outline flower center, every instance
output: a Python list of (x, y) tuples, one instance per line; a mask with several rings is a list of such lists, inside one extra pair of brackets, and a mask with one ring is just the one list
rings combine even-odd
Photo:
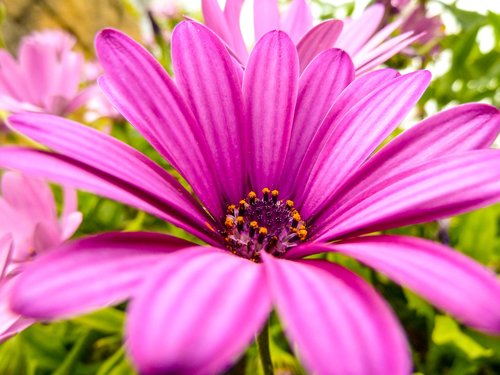
[(278, 191), (265, 188), (262, 191), (262, 199), (258, 198), (256, 193), (251, 190), (246, 199), (241, 199), (238, 205), (230, 204), (227, 208), (227, 214), (224, 220), (224, 228), (221, 233), (225, 239), (228, 249), (235, 254), (256, 262), (260, 262), (260, 252), (265, 251), (273, 256), (282, 257), (291, 247), (296, 246), (298, 241), (305, 241), (307, 237), (306, 223), (302, 219), (299, 212), (295, 208), (292, 200), (278, 200)]

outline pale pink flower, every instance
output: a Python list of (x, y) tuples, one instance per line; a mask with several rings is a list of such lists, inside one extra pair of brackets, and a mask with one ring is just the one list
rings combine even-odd
[(82, 218), (81, 213), (77, 211), (76, 192), (72, 189), (64, 189), (65, 206), (59, 219), (51, 188), (42, 181), (34, 178), (30, 178), (14, 172), (6, 172), (1, 178), (0, 215), (0, 342), (32, 324), (33, 320), (21, 316), (10, 311), (7, 303), (13, 286), (26, 265), (39, 255), (60, 244), (74, 233), (78, 227)]
[(24, 112), (44, 112), (64, 116), (76, 110), (86, 102), (91, 88), (80, 90), (80, 84), (83, 77), (84, 58), (82, 54), (72, 50), (76, 40), (68, 34), (58, 30), (46, 30), (39, 32), (35, 32), (23, 38), (19, 47), (17, 60), (5, 50), (0, 50), (0, 109), (13, 113)]

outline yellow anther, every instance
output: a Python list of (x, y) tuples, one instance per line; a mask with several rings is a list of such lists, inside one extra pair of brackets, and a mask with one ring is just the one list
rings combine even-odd
[(262, 226), (259, 230), (259, 235), (263, 235), (264, 236), (268, 234), (268, 232), (267, 228), (263, 227)]
[(225, 226), (229, 229), (233, 228), (234, 224), (234, 219), (230, 217), (226, 217), (225, 222)]
[(273, 203), (275, 203), (276, 204), (278, 200), (279, 191), (278, 190), (274, 190), (271, 192)]
[(266, 203), (269, 199), (269, 197), (270, 189), (266, 188), (265, 188), (263, 189), (262, 190), (263, 195), (263, 199)]
[(288, 209), (292, 209), (294, 206), (294, 202), (291, 200), (287, 200), (286, 203), (286, 205)]
[(248, 195), (249, 200), (250, 204), (254, 204), (256, 199), (257, 195), (254, 191), (250, 191)]
[(232, 205), (228, 205), (227, 208), (227, 213), (232, 214), (234, 213), (235, 208), (236, 208), (234, 204), (230, 204)]
[(258, 227), (258, 222), (256, 221), (251, 221), (249, 225), (251, 227), (249, 228), (257, 229)]
[(244, 224), (244, 217), (242, 216), (238, 216), (236, 221), (238, 225), (240, 225)]
[(299, 229), (297, 233), (298, 236), (301, 241), (304, 241), (306, 238), (308, 233), (306, 229)]
[(296, 211), (294, 212), (292, 217), (294, 221), (300, 222), (301, 221), (301, 217), (298, 211)]
[(239, 201), (240, 208), (242, 206), (245, 206), (246, 202), (246, 201), (242, 199), (242, 200)]
[(270, 193), (270, 189), (268, 188), (263, 188), (262, 191), (263, 194), (269, 194)]

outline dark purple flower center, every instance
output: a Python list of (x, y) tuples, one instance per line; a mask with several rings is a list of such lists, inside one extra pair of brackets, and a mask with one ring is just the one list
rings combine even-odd
[(278, 200), (278, 190), (271, 191), (266, 187), (262, 191), (262, 198), (258, 198), (255, 192), (250, 192), (246, 199), (242, 199), (238, 205), (229, 205), (225, 216), (221, 233), (225, 239), (227, 248), (236, 255), (249, 259), (256, 262), (260, 262), (260, 252), (265, 251), (273, 256), (282, 257), (291, 247), (296, 246), (299, 241), (304, 241), (307, 237), (306, 223), (302, 219), (299, 212), (295, 208), (292, 200)]

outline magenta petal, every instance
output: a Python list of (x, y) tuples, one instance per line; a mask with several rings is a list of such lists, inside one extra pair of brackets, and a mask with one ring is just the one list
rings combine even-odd
[(307, 66), (320, 52), (333, 47), (342, 30), (343, 26), (342, 21), (336, 20), (327, 20), (312, 28), (301, 38), (297, 45), (297, 49), (300, 62), (300, 71), (302, 72)]
[(11, 234), (7, 233), (7, 234), (2, 233), (0, 237), (0, 278), (1, 280), (4, 276), (11, 258), (13, 241)]
[(157, 216), (197, 236), (208, 243), (217, 244), (209, 228), (209, 222), (201, 223), (193, 219), (192, 215), (184, 215), (161, 198), (137, 187), (124, 180), (111, 176), (95, 168), (65, 156), (33, 149), (13, 147), (2, 147), (0, 151), (0, 167), (21, 171), (31, 176), (44, 178), (66, 186), (83, 189), (135, 207)]
[(265, 281), (262, 266), (222, 251), (200, 248), (189, 252), (184, 251), (168, 256), (154, 271), (131, 303), (127, 331), (131, 355), (141, 374), (219, 374), (239, 356), (262, 326), (271, 310), (271, 302)]
[(335, 196), (335, 204), (340, 205), (347, 200), (378, 182), (394, 175), (425, 161), (459, 152), (490, 147), (500, 131), (500, 111), (494, 107), (484, 104), (464, 104), (439, 113), (421, 122), (398, 136), (365, 163), (342, 187), (342, 191)]
[(168, 253), (192, 246), (191, 243), (166, 235), (141, 232), (126, 232), (122, 233), (108, 233), (67, 243), (42, 256), (25, 268), (23, 273), (17, 276), (11, 299), (12, 310), (22, 315), (39, 319), (52, 319), (72, 316), (121, 302), (133, 296), (141, 282), (155, 265)]
[(202, 224), (208, 219), (200, 206), (180, 183), (163, 169), (144, 155), (125, 144), (105, 134), (83, 125), (55, 116), (40, 114), (20, 114), (9, 117), (9, 122), (13, 128), (58, 152), (80, 162), (87, 164), (103, 172), (132, 184), (164, 200), (176, 210), (194, 218)]
[(343, 51), (336, 49), (329, 49), (319, 54), (308, 66), (301, 76), (299, 83), (299, 89), (288, 153), (285, 164), (287, 171), (282, 177), (280, 187), (286, 194), (294, 183), (298, 168), (304, 157), (311, 141), (330, 108), (340, 94), (351, 82), (354, 78), (354, 67), (348, 55)]
[(96, 37), (96, 50), (106, 74), (99, 79), (99, 84), (109, 100), (165, 158), (188, 182), (205, 206), (215, 214), (222, 213), (221, 196), (217, 190), (218, 186), (213, 178), (213, 167), (207, 143), (203, 138), (197, 136), (199, 126), (197, 122), (178, 89), (157, 60), (140, 45), (124, 34), (115, 30), (105, 29)]
[(385, 10), (384, 5), (380, 4), (375, 4), (366, 9), (360, 17), (354, 20), (344, 23), (344, 29), (335, 46), (344, 50), (351, 56), (354, 57), (359, 50), (363, 47), (377, 30), (384, 16)]
[[(224, 16), (227, 22), (228, 28), (231, 34), (232, 42), (232, 48), (240, 60), (241, 62), (245, 63), (248, 57), (248, 52), (242, 34), (240, 26), (240, 19), (241, 11), (243, 4), (244, 0), (227, 0), (224, 9)], [(215, 30), (207, 24), (210, 29)]]
[(255, 41), (257, 41), (265, 34), (270, 31), (280, 29), (280, 16), (277, 1), (275, 0), (254, 0), (254, 25)]
[[(394, 79), (380, 89), (364, 98), (354, 106), (343, 117), (327, 115), (325, 122), (331, 122), (331, 132), (326, 139), (318, 138), (322, 133), (316, 133), (315, 140), (321, 145), (317, 148), (311, 145), (309, 153), (313, 155), (304, 157), (304, 167), (300, 172), (309, 177), (304, 189), (302, 213), (307, 217), (318, 211), (350, 175), (354, 173), (384, 139), (389, 135), (415, 104), (422, 94), (430, 81), (430, 74), (426, 71), (418, 71)], [(336, 111), (337, 102), (331, 110)]]
[(500, 334), (500, 284), (495, 274), (469, 258), (447, 247), (421, 239), (398, 236), (370, 236), (334, 244), (317, 247), (321, 251), (335, 251), (348, 255), (385, 274), (397, 282), (413, 290), (441, 309), (445, 310), (466, 324), (476, 329), (489, 333)]
[(291, 134), (293, 118), (298, 90), (298, 57), (294, 44), (284, 32), (278, 31), (272, 31), (263, 36), (254, 48), (250, 56), (243, 80), (243, 91), (247, 111), (248, 129), (246, 136), (250, 138), (250, 145), (248, 162), (250, 166), (249, 171), (253, 190), (259, 190), (265, 187), (273, 188), (277, 186), (284, 166), (285, 158)]
[(408, 374), (411, 368), (410, 353), (402, 330), (391, 310), (370, 285), (351, 272), (337, 265), (324, 261), (300, 261), (278, 260), (264, 253), (264, 260), (273, 298), (287, 334), (310, 373), (327, 374)]
[(366, 233), (439, 219), (452, 216), (500, 201), (500, 150), (487, 149), (471, 151), (432, 160), (406, 170), (396, 175), (381, 181), (350, 199), (335, 214), (331, 221), (316, 233), (317, 238), (325, 240), (358, 233)]
[(312, 28), (313, 18), (310, 7), (305, 0), (294, 0), (289, 5), (281, 20), (281, 29), (285, 31), (290, 37), (296, 44), (300, 39), (308, 30)]
[(177, 84), (184, 95), (200, 125), (196, 133), (197, 138), (205, 139), (210, 146), (210, 154), (205, 158), (213, 158), (217, 180), (220, 184), (220, 198), (227, 202), (237, 202), (246, 192), (245, 184), (246, 166), (243, 157), (245, 150), (243, 98), (239, 76), (232, 59), (227, 51), (216, 35), (204, 26), (195, 22), (183, 22), (176, 27), (172, 37), (172, 58)]

